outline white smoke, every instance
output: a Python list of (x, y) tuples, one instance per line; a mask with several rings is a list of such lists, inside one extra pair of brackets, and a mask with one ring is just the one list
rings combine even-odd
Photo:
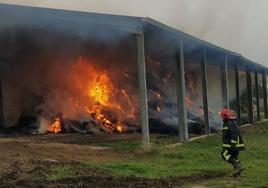
[(47, 128), (49, 123), (45, 118), (40, 117), (39, 120), (39, 127), (37, 133), (42, 134), (43, 134), (47, 132)]

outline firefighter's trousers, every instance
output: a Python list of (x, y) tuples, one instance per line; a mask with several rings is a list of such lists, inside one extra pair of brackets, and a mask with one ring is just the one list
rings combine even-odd
[(238, 165), (239, 165), (238, 154), (239, 156), (239, 150), (235, 149), (236, 148), (233, 148), (229, 149), (223, 149), (221, 153), (222, 158), (226, 161), (230, 163), (235, 167)]

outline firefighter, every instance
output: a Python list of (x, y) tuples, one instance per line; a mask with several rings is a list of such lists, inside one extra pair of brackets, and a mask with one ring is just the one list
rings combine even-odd
[(240, 150), (244, 150), (244, 146), (242, 137), (238, 128), (238, 124), (236, 120), (236, 117), (232, 111), (228, 109), (222, 109), (219, 113), (221, 118), (223, 121), (222, 138), (223, 142), (222, 149), (223, 147), (221, 154), (223, 159), (229, 163), (233, 165), (234, 169), (233, 176), (236, 177), (240, 176), (241, 171), (243, 170), (241, 166), (240, 162), (238, 159), (239, 152)]

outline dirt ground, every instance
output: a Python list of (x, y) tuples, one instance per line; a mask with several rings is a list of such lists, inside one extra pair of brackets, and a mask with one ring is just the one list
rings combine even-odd
[(72, 165), (74, 166), (82, 164), (83, 161), (88, 161), (92, 160), (101, 162), (115, 158), (126, 158), (129, 154), (125, 152), (119, 152), (107, 147), (94, 146), (94, 144), (103, 141), (128, 140), (136, 140), (140, 139), (140, 134), (105, 135), (107, 136), (100, 135), (62, 134), (46, 134), (44, 135), (0, 135), (0, 187), (174, 187), (182, 185), (188, 182), (198, 182), (198, 181), (222, 176), (222, 174), (208, 173), (199, 174), (193, 177), (170, 177), (159, 179), (149, 179), (133, 177), (121, 177), (109, 174), (98, 169), (90, 168), (84, 168), (77, 177), (56, 180), (38, 179), (35, 177), (41, 177), (46, 175), (51, 165), (57, 164), (60, 165)]

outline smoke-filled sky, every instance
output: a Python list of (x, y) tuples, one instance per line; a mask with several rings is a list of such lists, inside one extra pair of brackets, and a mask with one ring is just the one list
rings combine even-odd
[(64, 9), (77, 10), (92, 12), (104, 13), (135, 16), (150, 17), (171, 26), (217, 45), (239, 53), (248, 58), (258, 63), (268, 66), (268, 54), (266, 51), (268, 48), (268, 14), (267, 10), (268, 4), (268, 0), (164, 0), (79, 0), (0, 0), (0, 3), (4, 3), (26, 5)]

